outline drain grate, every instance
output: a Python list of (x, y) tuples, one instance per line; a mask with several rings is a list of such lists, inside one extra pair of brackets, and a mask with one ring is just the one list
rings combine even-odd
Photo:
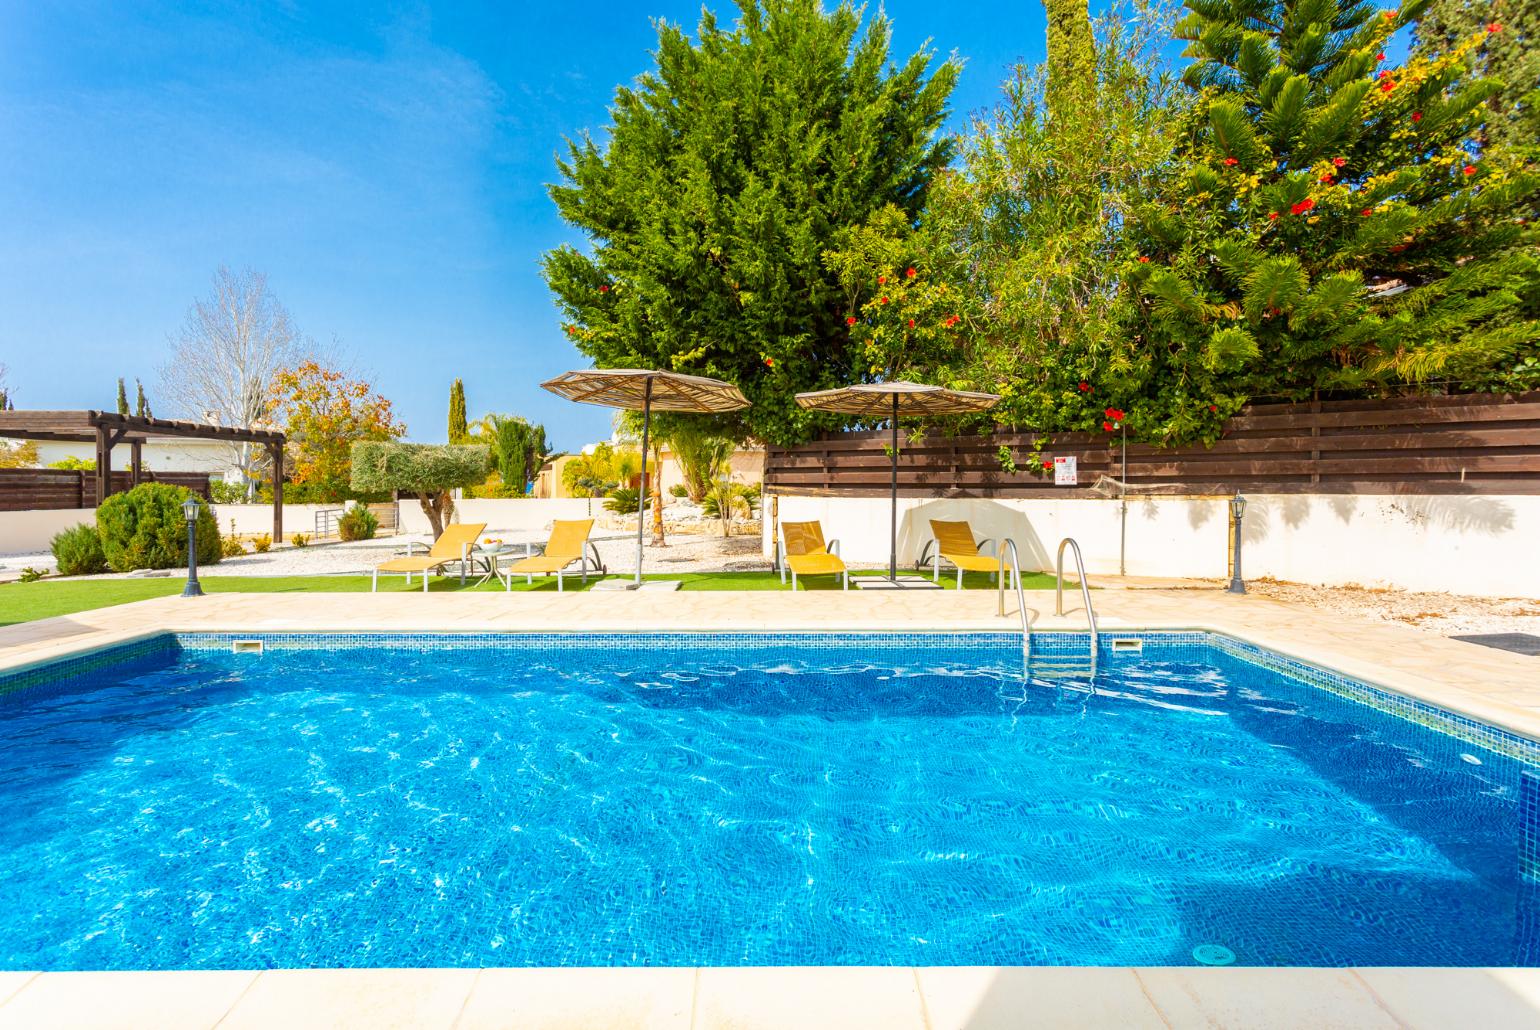
[(1202, 965), (1213, 966), (1221, 966), (1233, 964), (1236, 959), (1236, 954), (1230, 949), (1220, 944), (1202, 944), (1193, 949), (1192, 954), (1195, 960)]
[(1469, 642), (1526, 656), (1540, 656), (1540, 636), (1526, 633), (1496, 633), (1494, 634), (1473, 634), (1452, 636), (1451, 639)]

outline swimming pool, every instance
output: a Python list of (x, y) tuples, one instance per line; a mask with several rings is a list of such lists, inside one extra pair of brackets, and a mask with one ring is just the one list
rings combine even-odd
[[(264, 653), (233, 653), (229, 635), (168, 636), (0, 680), (0, 969), (84, 969), (582, 965), (990, 964), (1535, 965), (1536, 887), (1519, 874), (1522, 794), (1534, 822), (1536, 744), (1210, 633), (1124, 634), (1142, 653), (1115, 652), (1105, 634), (1097, 695), (1023, 680), (1019, 634), (260, 636)], [(1039, 634), (1042, 652), (1084, 650), (1084, 636)]]

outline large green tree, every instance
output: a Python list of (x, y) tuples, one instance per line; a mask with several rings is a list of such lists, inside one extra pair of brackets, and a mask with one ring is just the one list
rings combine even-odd
[(1521, 386), (1540, 333), (1524, 301), (1537, 273), (1536, 256), (1514, 211), (1533, 198), (1539, 185), (1532, 174), (1480, 158), (1476, 141), (1497, 83), (1471, 75), (1469, 54), (1481, 41), (1476, 37), (1436, 58), (1390, 67), (1383, 51), (1393, 33), (1416, 19), (1427, 0), (1389, 11), (1351, 0), (1190, 0), (1177, 36), (1188, 41), (1186, 80), (1199, 98), (1179, 153), (1186, 166), (1178, 189), (1140, 209), (1129, 232), (1140, 253), (1124, 267), (1139, 296), (1136, 359), (1128, 377), (1130, 424), (1145, 437), (1172, 440), (1217, 434), (1220, 418), (1254, 395), (1302, 398), (1324, 391), (1378, 392), (1443, 384), (1491, 388)]
[[(1163, 63), (1172, 25), (1169, 9), (1151, 3), (1117, 9), (1087, 27), (1084, 4), (1069, 3), (1050, 13), (1050, 60), (1015, 70), (997, 107), (974, 118), (962, 138), (957, 168), (935, 183), (922, 227), (913, 230), (901, 212), (886, 210), (842, 236), (826, 257), (858, 310), (853, 332), (871, 374), (895, 375), (1002, 394), (995, 421), (1046, 430), (1098, 429), (1108, 406), (1122, 396), (1135, 361), (1128, 333), (1133, 304), (1126, 290), (1127, 224), (1133, 212), (1173, 178), (1177, 128), (1190, 101)], [(1090, 69), (1058, 53), (1089, 54)]]
[(578, 348), (601, 366), (664, 368), (722, 378), (740, 385), (754, 405), (715, 424), (718, 430), (780, 442), (804, 437), (821, 423), (793, 404), (793, 393), (862, 379), (867, 369), (850, 340), (853, 300), (821, 258), (842, 232), (889, 206), (911, 225), (920, 218), (934, 175), (948, 163), (953, 148), (939, 132), (960, 65), (918, 52), (896, 67), (890, 62), (888, 21), (880, 14), (863, 27), (861, 12), (847, 2), (826, 13), (818, 0), (738, 0), (739, 22), (729, 30), (705, 12), (693, 40), (678, 27), (659, 22), (655, 69), (617, 92), (606, 141), (585, 138), (572, 144), (551, 194), (564, 218), (590, 237), (589, 252), (566, 246), (545, 255), (544, 274), (566, 317), (565, 330)]

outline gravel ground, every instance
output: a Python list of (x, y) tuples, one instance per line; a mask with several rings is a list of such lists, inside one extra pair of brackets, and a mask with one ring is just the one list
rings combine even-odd
[[(317, 544), (304, 548), (282, 547), (264, 553), (224, 559), (206, 573), (219, 576), (249, 576), (362, 575), (404, 548), (409, 538), (427, 542), (427, 538), (387, 537), (368, 541)], [(717, 571), (770, 571), (770, 562), (759, 555), (759, 535), (689, 535), (673, 533), (664, 548), (645, 548), (644, 572), (653, 573)], [(613, 573), (634, 572), (635, 533), (597, 527), (592, 537), (603, 561)], [(11, 578), (23, 568), (34, 567), (53, 571), (54, 563), (51, 554), (0, 554), (0, 578)], [(547, 532), (519, 533), (497, 533), (505, 543), (544, 542)], [(92, 578), (122, 578), (117, 575)]]
[(1540, 635), (1540, 599), (1498, 599), (1466, 596), (1439, 592), (1423, 593), (1352, 587), (1320, 587), (1262, 579), (1247, 581), (1250, 593), (1306, 608), (1399, 623), (1440, 636), (1474, 633), (1528, 633)]

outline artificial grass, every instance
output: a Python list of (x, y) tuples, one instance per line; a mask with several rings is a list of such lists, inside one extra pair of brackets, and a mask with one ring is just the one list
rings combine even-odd
[[(181, 593), (185, 577), (175, 574), (167, 578), (139, 579), (58, 579), (0, 585), (0, 626), (20, 623)], [(371, 580), (368, 576), (213, 577), (199, 577), (205, 593), (327, 593), (368, 592)], [(767, 572), (648, 574), (647, 580), (678, 580), (685, 591), (790, 590), (781, 584), (778, 574)], [(468, 590), (501, 592), (504, 588), (496, 579), (477, 586), (472, 582), (462, 587), (456, 575), (431, 579), (430, 593), (454, 593)], [(799, 587), (811, 591), (840, 590), (837, 576), (799, 578)], [(401, 575), (380, 579), (380, 593), (422, 592), (419, 579), (409, 589)], [(1025, 589), (1051, 589), (1054, 577), (1045, 573), (1025, 573), (1022, 580)], [(554, 579), (537, 579), (533, 586), (515, 581), (513, 592), (557, 592)], [(994, 589), (989, 574), (966, 573), (963, 586), (969, 589)], [(955, 575), (942, 574), (941, 583), (946, 590), (955, 588)], [(584, 590), (580, 581), (568, 580), (566, 590)], [(852, 572), (852, 577), (879, 576), (882, 572)], [(590, 578), (589, 589), (599, 580)], [(611, 579), (630, 578), (616, 574)]]

